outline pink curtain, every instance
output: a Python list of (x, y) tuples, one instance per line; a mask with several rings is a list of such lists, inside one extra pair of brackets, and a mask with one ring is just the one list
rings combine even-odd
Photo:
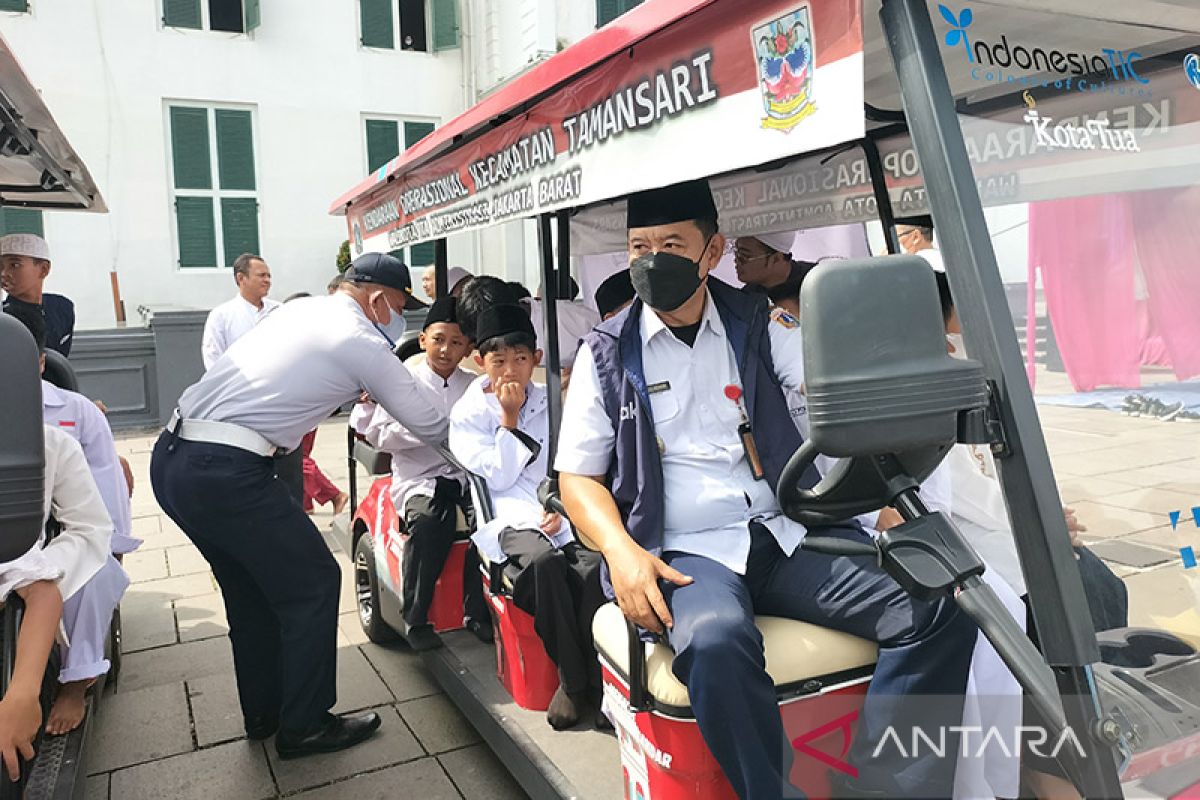
[(1172, 366), (1179, 381), (1200, 376), (1200, 187), (1192, 187), (1133, 193), (1129, 195), (1138, 256), (1148, 289), (1148, 311), (1153, 330), (1165, 345), (1166, 357), (1156, 361)]
[(1029, 255), (1031, 265), (1040, 269), (1048, 311), (1068, 376), (1077, 391), (1087, 391), (1103, 386), (1132, 387), (1140, 386), (1140, 347), (1134, 285), (1134, 233), (1127, 201), (1120, 194), (1030, 203), (1029, 210)]

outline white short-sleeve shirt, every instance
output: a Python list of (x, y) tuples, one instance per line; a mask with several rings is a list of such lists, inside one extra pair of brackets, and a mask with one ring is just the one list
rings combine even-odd
[[(770, 529), (786, 554), (791, 554), (803, 538), (805, 527), (784, 517), (768, 482), (754, 479), (737, 430), (742, 419), (740, 407), (725, 395), (726, 386), (741, 384), (731, 345), (711, 297), (707, 300), (694, 346), (681, 342), (652, 310), (643, 307), (640, 322), (644, 372), (662, 457), (664, 484), (664, 549), (691, 553), (711, 558), (740, 574), (744, 572), (750, 544), (749, 522), (757, 520)], [(556, 461), (558, 471), (593, 476), (606, 475), (614, 455), (615, 432), (606, 412), (593, 357), (586, 343), (578, 352), (564, 411)], [(804, 379), (799, 329), (792, 318), (776, 316), (768, 323), (771, 351), (777, 375), (785, 387), (799, 391)]]

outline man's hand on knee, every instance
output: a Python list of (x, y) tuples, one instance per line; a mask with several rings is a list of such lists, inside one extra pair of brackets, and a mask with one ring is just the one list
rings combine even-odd
[(674, 625), (666, 602), (658, 586), (659, 579), (664, 579), (681, 586), (691, 584), (694, 579), (677, 571), (633, 542), (612, 548), (605, 556), (617, 602), (627, 618), (647, 630), (658, 633)]

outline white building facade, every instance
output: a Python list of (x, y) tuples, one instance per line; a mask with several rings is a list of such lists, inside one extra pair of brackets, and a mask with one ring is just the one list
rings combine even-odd
[[(379, 165), (504, 82), (637, 4), (629, 0), (219, 0), (0, 0), (0, 30), (97, 181), (110, 214), (2, 212), (3, 229), (43, 231), (53, 253), (53, 270), (46, 287), (75, 300), (79, 329), (112, 327), (118, 321), (111, 274), (115, 273), (129, 324), (140, 324), (138, 308), (212, 308), (235, 292), (230, 265), (240, 252), (259, 252), (271, 266), (278, 300), (300, 290), (318, 294), (335, 272), (337, 250), (346, 237), (345, 219), (328, 215), (329, 203)], [(477, 272), (484, 253), (487, 271), (536, 284), (536, 241), (529, 225), (515, 222), (505, 228), (449, 241), (449, 261)], [(402, 254), (415, 266), (432, 261), (431, 247)]]

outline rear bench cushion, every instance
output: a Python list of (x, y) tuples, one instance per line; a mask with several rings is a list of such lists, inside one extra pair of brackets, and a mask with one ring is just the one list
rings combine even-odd
[[(767, 670), (778, 687), (875, 664), (877, 653), (877, 644), (841, 632), (802, 622), (771, 616), (757, 616), (755, 622), (763, 636)], [(687, 689), (672, 673), (673, 652), (666, 644), (645, 644), (647, 687), (651, 695), (662, 705), (685, 709), (690, 707)], [(610, 602), (599, 609), (593, 620), (593, 632), (596, 649), (623, 677), (629, 674), (628, 630), (624, 616), (616, 604)]]

